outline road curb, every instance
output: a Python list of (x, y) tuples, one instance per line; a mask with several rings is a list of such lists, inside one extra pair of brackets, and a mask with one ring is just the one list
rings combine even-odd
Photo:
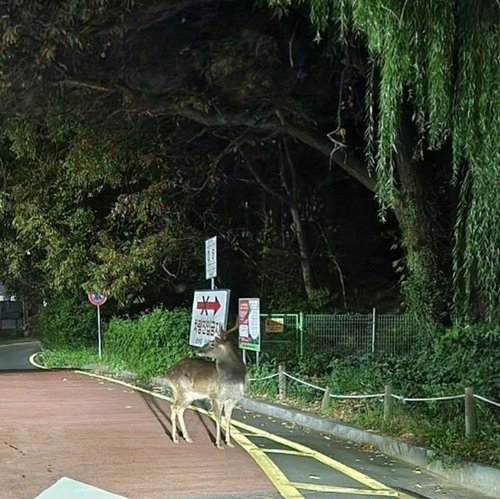
[(350, 425), (288, 407), (244, 397), (238, 404), (244, 409), (296, 423), (314, 430), (329, 433), (339, 438), (352, 441), (361, 444), (371, 444), (385, 454), (434, 473), (446, 479), (455, 485), (475, 491), (495, 499), (500, 498), (500, 469), (469, 463), (457, 464), (436, 457), (435, 452), (400, 440), (357, 428)]

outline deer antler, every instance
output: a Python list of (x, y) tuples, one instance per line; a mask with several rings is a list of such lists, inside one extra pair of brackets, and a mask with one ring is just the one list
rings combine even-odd
[(232, 326), (229, 330), (223, 331), (225, 330), (221, 330), (220, 335), (221, 337), (225, 337), (229, 334), (235, 331), (239, 328), (240, 323), (239, 320), (239, 316), (238, 316), (235, 323), (233, 327)]

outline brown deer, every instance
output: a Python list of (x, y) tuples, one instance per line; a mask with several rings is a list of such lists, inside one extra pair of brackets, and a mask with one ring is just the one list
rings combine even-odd
[(198, 356), (215, 360), (215, 362), (199, 359), (189, 358), (180, 360), (167, 371), (166, 377), (172, 391), (173, 399), (171, 410), (172, 432), (172, 440), (178, 444), (177, 422), (178, 420), (184, 438), (187, 442), (192, 443), (184, 422), (184, 411), (193, 402), (197, 400), (210, 399), (216, 423), (216, 446), (221, 450), (221, 419), (223, 410), (226, 419), (225, 442), (229, 447), (233, 447), (230, 438), (230, 425), (233, 408), (239, 399), (243, 396), (246, 380), (246, 367), (227, 335), (239, 328), (239, 320), (235, 326), (227, 331), (223, 331), (211, 341), (200, 348), (196, 352)]

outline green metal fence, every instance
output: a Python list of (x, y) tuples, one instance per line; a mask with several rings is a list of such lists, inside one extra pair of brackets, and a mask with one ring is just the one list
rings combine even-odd
[(417, 343), (422, 336), (418, 323), (412, 315), (400, 314), (377, 314), (375, 310), (370, 314), (261, 314), (262, 355), (280, 359), (322, 354), (383, 353), (404, 353), (410, 351)]
[(304, 338), (303, 329), (303, 314), (297, 314), (279, 313), (277, 314), (261, 314), (261, 335), (262, 355), (283, 360), (283, 359), (299, 357), (303, 355), (303, 342)]

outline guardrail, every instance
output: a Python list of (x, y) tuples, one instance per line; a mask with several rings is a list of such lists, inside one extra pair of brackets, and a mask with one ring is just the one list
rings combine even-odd
[(332, 399), (380, 399), (384, 401), (384, 420), (388, 421), (393, 416), (394, 410), (394, 400), (404, 403), (411, 402), (428, 402), (464, 399), (465, 431), (466, 435), (471, 435), (476, 432), (478, 428), (476, 406), (476, 399), (486, 403), (500, 408), (500, 403), (474, 393), (473, 387), (466, 387), (463, 394), (435, 397), (416, 398), (406, 397), (393, 393), (391, 385), (386, 385), (384, 393), (353, 395), (332, 394), (329, 387), (321, 387), (306, 381), (300, 379), (285, 371), (285, 364), (279, 364), (277, 373), (258, 378), (250, 378), (251, 381), (262, 381), (278, 377), (278, 396), (280, 401), (286, 400), (287, 386), (287, 378), (307, 387), (315, 389), (323, 393), (321, 408), (326, 411)]

